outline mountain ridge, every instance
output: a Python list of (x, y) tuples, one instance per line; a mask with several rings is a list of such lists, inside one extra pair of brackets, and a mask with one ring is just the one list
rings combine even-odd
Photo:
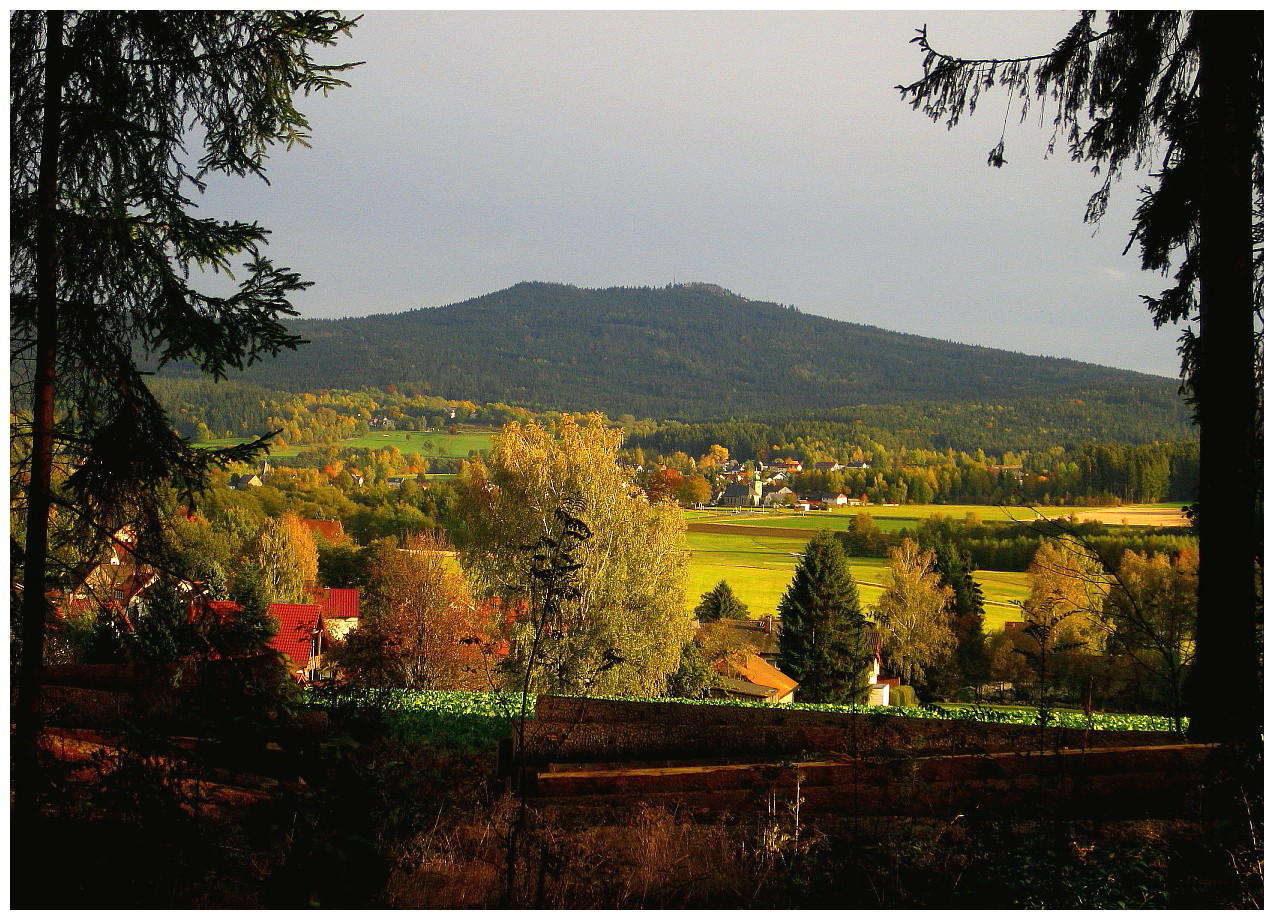
[(748, 298), (704, 281), (657, 287), (582, 288), (555, 282), (520, 282), (503, 290), (447, 305), (359, 317), (293, 320), (288, 326), (312, 344), (254, 366), (240, 379), (292, 392), (412, 383), (441, 396), (577, 411), (591, 409), (666, 417), (717, 417), (775, 410), (802, 410), (929, 401), (1011, 400), (1050, 395), (1147, 399), (1169, 412), (1177, 404), (1175, 380), (1063, 358), (1027, 355), (993, 347), (959, 343), (830, 318)]

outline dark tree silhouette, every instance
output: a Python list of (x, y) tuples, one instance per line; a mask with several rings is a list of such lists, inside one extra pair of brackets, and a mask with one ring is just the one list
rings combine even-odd
[[(1086, 12), (1049, 54), (997, 61), (960, 59), (935, 51), (924, 28), (915, 40), (924, 52), (924, 78), (900, 89), (906, 101), (949, 128), (973, 110), (982, 94), (998, 86), (1020, 98), (1024, 119), (1033, 106), (1052, 106), (1056, 136), (1067, 144), (1073, 160), (1089, 163), (1100, 180), (1084, 218), (1095, 222), (1104, 214), (1112, 185), (1126, 168), (1152, 168), (1151, 183), (1142, 189), (1129, 246), (1139, 245), (1144, 269), (1175, 274), (1173, 287), (1145, 300), (1156, 323), (1197, 322), (1182, 335), (1183, 389), (1194, 406), (1200, 433), (1201, 479), (1195, 520), (1200, 539), (1198, 650), (1190, 688), (1192, 737), (1198, 740), (1252, 740), (1260, 738), (1262, 721), (1257, 582), (1261, 555), (1260, 414), (1263, 201), (1260, 180), (1263, 164), (1263, 25), (1262, 12), (1116, 11), (1098, 31), (1095, 12)], [(1003, 137), (988, 159), (995, 166), (1005, 165)]]
[[(24, 11), (11, 13), (11, 356), (13, 431), (12, 487), (22, 542), (15, 550), (21, 650), (15, 718), (15, 818), (30, 806), (48, 589), (122, 525), (142, 533), (156, 530), (169, 489), (191, 505), (212, 465), (248, 458), (265, 448), (265, 440), (228, 451), (201, 451), (177, 435), (148, 387), (143, 368), (185, 359), (215, 377), (301, 343), (279, 320), (292, 312), (288, 297), (308, 284), (261, 255), (266, 231), (255, 224), (197, 217), (193, 200), (209, 173), (262, 176), (267, 148), (274, 143), (305, 143), (307, 123), (293, 105), (293, 96), (343, 85), (334, 67), (314, 63), (309, 49), (331, 44), (354, 23), (334, 12)], [(234, 285), (224, 281), (237, 259), (245, 264)], [(227, 293), (204, 293), (193, 284), (223, 275), (207, 287)]]

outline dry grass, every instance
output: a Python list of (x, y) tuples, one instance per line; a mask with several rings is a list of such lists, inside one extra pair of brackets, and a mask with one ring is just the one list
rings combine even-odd
[(1104, 509), (1082, 509), (1072, 512), (1082, 521), (1093, 521), (1110, 525), (1122, 525), (1152, 527), (1189, 527), (1189, 521), (1180, 509), (1167, 509), (1160, 507), (1120, 507)]
[(422, 856), (416, 868), (396, 870), (389, 885), (388, 904), (399, 909), (512, 907), (554, 909), (679, 908), (740, 903), (748, 897), (752, 862), (738, 832), (722, 823), (698, 824), (687, 816), (661, 808), (642, 806), (600, 822), (528, 807), (518, 840), (511, 903), (502, 904), (507, 884), (507, 833), (517, 818), (517, 802), (505, 798), (483, 813), (476, 809), (466, 822), (422, 842)]

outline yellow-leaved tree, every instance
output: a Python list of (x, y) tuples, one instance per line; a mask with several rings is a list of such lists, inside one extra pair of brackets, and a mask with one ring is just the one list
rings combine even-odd
[(936, 567), (936, 553), (930, 549), (921, 549), (915, 541), (907, 537), (900, 546), (889, 549), (890, 569), (892, 580), (873, 611), (882, 633), (884, 656), (908, 685), (918, 681), (955, 650), (957, 644), (948, 610), (953, 594), (952, 589), (941, 582), (941, 576)]
[(496, 439), (488, 463), (467, 463), (460, 480), (465, 493), (457, 542), (462, 562), (482, 594), (505, 602), (509, 646), (506, 672), (511, 686), (521, 687), (528, 674), (530, 689), (547, 692), (639, 696), (662, 695), (668, 674), (677, 671), (682, 647), (691, 638), (692, 622), (684, 603), (687, 559), (682, 513), (673, 505), (652, 504), (617, 461), (623, 431), (607, 428), (600, 415), (589, 415), (580, 422), (566, 415), (551, 430), (534, 423), (510, 423)]
[(287, 514), (280, 518), (266, 518), (255, 536), (246, 548), (237, 566), (241, 577), (254, 577), (260, 578), (267, 602), (308, 603), (312, 601), (318, 582), (318, 561), (316, 545), (308, 529), (295, 515)]
[(1103, 605), (1110, 583), (1101, 563), (1083, 543), (1073, 538), (1060, 538), (1042, 541), (1028, 569), (1031, 579), (1030, 595), (1022, 606), (1028, 627), (1039, 641), (1066, 644), (1089, 653), (1101, 653), (1110, 629), (1103, 614)]

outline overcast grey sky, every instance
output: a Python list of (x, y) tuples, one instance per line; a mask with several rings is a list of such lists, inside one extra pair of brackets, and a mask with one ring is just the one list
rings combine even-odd
[(273, 154), (268, 171), (272, 185), (217, 182), (206, 198), (206, 214), (257, 219), (272, 231), (270, 255), (317, 283), (296, 301), (304, 316), (346, 316), (445, 305), (532, 279), (598, 287), (698, 280), (720, 284), (746, 297), (794, 304), (803, 311), (912, 333), (1177, 376), (1176, 331), (1154, 329), (1139, 296), (1168, 286), (1162, 277), (1141, 273), (1135, 252), (1123, 256), (1136, 197), (1136, 180), (1126, 180), (1097, 231), (1080, 221), (1094, 178), (1064, 155), (1044, 159), (1048, 132), (1009, 119), (1007, 165), (998, 171), (985, 164), (1004, 124), (1005, 104), (988, 101), (951, 133), (901, 103), (895, 86), (919, 77), (921, 55), (907, 40), (926, 22), (934, 45), (965, 56), (1047, 51), (1074, 20), (1074, 13), (844, 12), (417, 12), (368, 12), (351, 37), (321, 59), (367, 61), (348, 75), (352, 87), (299, 105), (313, 123), (313, 147)]

